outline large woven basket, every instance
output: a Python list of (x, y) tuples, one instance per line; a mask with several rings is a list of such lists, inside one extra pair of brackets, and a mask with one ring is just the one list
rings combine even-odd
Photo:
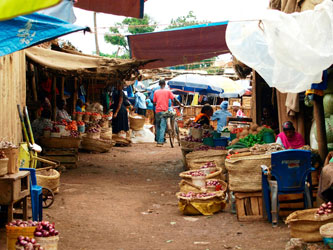
[(107, 152), (111, 149), (112, 145), (112, 140), (108, 140), (94, 139), (87, 137), (83, 137), (81, 145), (81, 148), (90, 151), (97, 152), (104, 153), (102, 152)]
[(210, 161), (214, 160), (217, 166), (218, 167), (222, 168), (222, 172), (224, 173), (226, 172), (225, 163), (225, 158), (227, 154), (227, 150), (216, 150), (210, 149), (212, 150), (202, 151), (194, 151), (186, 155), (186, 159), (187, 165), (189, 169), (196, 169), (200, 168), (200, 167), (204, 161)]
[(320, 233), (322, 237), (333, 238), (333, 223), (328, 223), (320, 227)]
[(201, 142), (192, 142), (186, 141), (183, 139), (182, 138), (180, 142), (181, 146), (181, 147), (189, 149), (193, 149), (198, 147), (204, 144)]
[(2, 158), (4, 159), (0, 159), (0, 176), (6, 175), (8, 172), (8, 163), (9, 159), (7, 158)]
[[(208, 175), (206, 175), (206, 180), (209, 179), (221, 179), (221, 177), (222, 169), (218, 167), (216, 167), (216, 172), (212, 173)], [(182, 172), (178, 175), (185, 180), (192, 182), (192, 176), (188, 173), (194, 170), (190, 170), (188, 171)]]
[(285, 223), (289, 225), (290, 229), (290, 234), (292, 238), (300, 238), (307, 242), (313, 242), (322, 241), (322, 237), (320, 234), (320, 227), (328, 223), (333, 223), (333, 218), (325, 220), (320, 219), (315, 217), (316, 212), (317, 208), (309, 209), (296, 211), (289, 215), (286, 220)]
[(130, 128), (135, 131), (138, 131), (143, 129), (145, 122), (145, 117), (141, 115), (135, 114), (135, 116), (130, 115), (129, 118), (130, 124)]
[(54, 192), (54, 193), (58, 193), (59, 192), (60, 180), (60, 174), (57, 170), (53, 169), (43, 170), (38, 170), (38, 168), (36, 172), (37, 184), (40, 186), (48, 188)]
[(229, 179), (228, 181), (230, 190), (236, 192), (254, 192), (262, 190), (262, 174), (261, 165), (265, 165), (270, 167), (271, 163), (271, 155), (253, 155), (249, 156), (237, 157), (230, 159), (225, 159), (225, 165), (228, 172)]
[(183, 214), (188, 215), (212, 215), (215, 213), (220, 211), (225, 208), (227, 198), (225, 193), (220, 191), (218, 192), (212, 192), (216, 194), (215, 195), (211, 197), (196, 198), (192, 198), (182, 197), (180, 192), (176, 194), (177, 197), (179, 201), (178, 204), (179, 209)]

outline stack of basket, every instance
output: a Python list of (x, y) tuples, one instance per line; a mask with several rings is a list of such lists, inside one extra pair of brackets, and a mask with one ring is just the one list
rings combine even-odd
[(198, 165), (191, 170), (180, 173), (181, 181), (179, 184), (180, 188), (180, 192), (176, 194), (179, 201), (178, 205), (180, 210), (183, 214), (190, 215), (195, 215), (199, 214), (206, 215), (211, 215), (223, 209), (225, 206), (227, 198), (226, 192), (227, 188), (227, 185), (221, 178), (222, 169), (216, 166), (215, 161), (211, 161), (202, 166)]

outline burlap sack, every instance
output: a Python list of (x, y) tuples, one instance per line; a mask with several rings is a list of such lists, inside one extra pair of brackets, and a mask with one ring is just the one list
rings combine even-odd
[(309, 209), (296, 211), (289, 215), (286, 220), (285, 223), (289, 225), (290, 229), (290, 234), (292, 238), (300, 238), (307, 242), (313, 242), (322, 241), (322, 237), (320, 234), (320, 227), (325, 224), (333, 222), (333, 218), (329, 218), (326, 220), (316, 219), (315, 215), (317, 208)]
[(249, 156), (241, 157), (237, 157), (230, 159), (225, 159), (225, 165), (228, 172), (229, 184), (229, 190), (236, 192), (256, 192), (262, 190), (262, 174), (261, 165), (265, 165), (270, 168), (271, 162), (271, 155), (253, 155)]
[(216, 165), (222, 169), (222, 173), (226, 173), (225, 163), (225, 159), (227, 154), (227, 150), (208, 150), (206, 151), (194, 151), (186, 155), (186, 159), (187, 165), (189, 169), (198, 169), (206, 163), (206, 162), (211, 161), (215, 161)]

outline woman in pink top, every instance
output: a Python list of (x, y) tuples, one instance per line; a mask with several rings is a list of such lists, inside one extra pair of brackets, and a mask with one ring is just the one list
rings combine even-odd
[(290, 121), (286, 121), (288, 122), (283, 123), (282, 128), (283, 126), (283, 132), (282, 132), (277, 135), (276, 142), (277, 143), (281, 145), (286, 149), (297, 149), (305, 145), (305, 142), (301, 134), (297, 132), (295, 132), (295, 129), (292, 122)]

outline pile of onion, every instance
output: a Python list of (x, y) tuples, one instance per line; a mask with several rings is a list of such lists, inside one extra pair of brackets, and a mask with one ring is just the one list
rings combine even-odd
[(216, 165), (214, 162), (207, 162), (206, 164), (201, 167), (201, 169), (209, 168), (213, 168), (217, 166)]
[(193, 177), (202, 176), (206, 176), (206, 174), (204, 172), (200, 171), (192, 171), (188, 173)]
[(332, 202), (328, 201), (330, 202), (324, 203), (320, 206), (316, 212), (316, 215), (327, 215), (332, 214), (333, 210), (332, 208), (333, 206)]
[(37, 226), (38, 222), (37, 221), (33, 221), (29, 220), (29, 221), (18, 220), (14, 220), (12, 221), (7, 224), (8, 226), (23, 227), (33, 227)]
[(21, 236), (20, 235), (17, 239), (16, 245), (20, 247), (20, 249), (25, 250), (44, 250), (44, 248), (39, 245), (34, 238), (27, 237)]
[(37, 237), (47, 237), (56, 236), (60, 233), (56, 230), (55, 229), (55, 224), (47, 221), (41, 221), (43, 222), (38, 222), (37, 226), (35, 230), (34, 235)]

